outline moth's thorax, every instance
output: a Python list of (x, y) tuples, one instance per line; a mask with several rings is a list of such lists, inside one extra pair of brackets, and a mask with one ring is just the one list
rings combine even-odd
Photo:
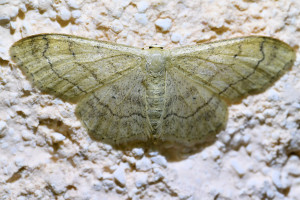
[(146, 59), (146, 70), (152, 74), (153, 75), (157, 74), (161, 74), (165, 69), (166, 59), (166, 51), (160, 48), (157, 47), (145, 50), (146, 52), (147, 50)]

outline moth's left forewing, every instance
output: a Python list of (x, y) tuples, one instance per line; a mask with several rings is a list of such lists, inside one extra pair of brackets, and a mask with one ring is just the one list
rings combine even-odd
[(172, 65), (180, 70), (188, 76), (193, 78), (193, 80), (205, 85), (212, 91), (229, 101), (234, 102), (247, 95), (252, 92), (256, 92), (264, 90), (293, 65), (295, 58), (295, 52), (290, 46), (279, 40), (268, 37), (260, 37), (252, 36), (250, 37), (238, 38), (197, 45), (178, 48), (172, 51), (172, 57), (171, 61)]

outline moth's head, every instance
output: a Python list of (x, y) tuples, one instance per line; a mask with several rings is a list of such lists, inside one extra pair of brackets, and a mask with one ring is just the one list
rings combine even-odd
[(164, 48), (158, 45), (153, 45), (148, 47), (150, 48), (148, 49), (162, 49)]
[(145, 50), (146, 51), (143, 51), (151, 56), (157, 55), (161, 56), (166, 54), (167, 53), (169, 52), (165, 50), (164, 51), (163, 47), (155, 45), (156, 46), (152, 45), (147, 48), (143, 50)]

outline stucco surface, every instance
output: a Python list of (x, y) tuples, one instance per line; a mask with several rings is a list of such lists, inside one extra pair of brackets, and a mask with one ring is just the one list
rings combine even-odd
[(12, 63), (9, 56), (9, 47), (18, 40), (29, 35), (44, 33), (63, 33), (119, 43), (143, 48), (152, 45), (157, 45), (169, 48), (249, 35), (263, 35), (277, 38), (287, 43), (297, 51), (297, 59), (300, 37), (300, 2), (295, 0), (261, 1), (247, 1), (233, 0), (169, 1), (165, 0), (145, 1), (116, 0), (112, 1), (46, 0), (41, 1), (27, 0), (0, 0), (0, 164), (0, 199), (171, 199), (191, 200), (206, 199), (255, 199), (298, 199), (300, 194), (300, 81), (299, 58), (290, 70), (265, 92), (247, 97), (242, 101), (229, 107), (228, 123), (226, 129), (220, 132), (215, 142), (203, 148), (177, 148), (173, 146), (166, 146), (162, 149), (150, 144), (146, 146), (130, 146), (120, 149), (91, 139), (74, 113), (76, 105), (42, 93), (31, 85), (19, 68)]

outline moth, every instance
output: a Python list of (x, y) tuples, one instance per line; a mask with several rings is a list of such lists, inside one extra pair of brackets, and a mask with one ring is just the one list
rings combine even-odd
[(187, 144), (202, 143), (212, 141), (220, 130), (225, 127), (227, 120), (227, 103), (236, 102), (251, 93), (263, 91), (292, 66), (295, 59), (295, 52), (290, 46), (278, 40), (269, 37), (251, 36), (171, 49), (154, 48), (144, 49), (69, 35), (57, 34), (41, 34), (24, 38), (16, 42), (10, 49), (11, 58), (22, 70), (35, 86), (43, 92), (50, 94), (70, 102), (77, 103), (76, 114), (92, 138), (111, 144), (122, 144), (130, 142), (163, 141)]

